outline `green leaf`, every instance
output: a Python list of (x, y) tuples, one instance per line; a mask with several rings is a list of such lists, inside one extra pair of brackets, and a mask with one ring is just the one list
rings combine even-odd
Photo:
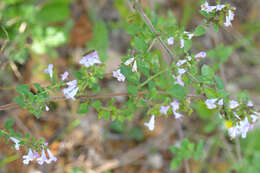
[(108, 120), (110, 117), (110, 112), (107, 110), (104, 109), (102, 110), (98, 113), (98, 118), (104, 118), (104, 120)]
[(6, 121), (4, 127), (5, 125), (5, 129), (7, 129), (11, 128), (14, 124), (14, 120), (15, 119), (11, 118), (10, 119)]
[(213, 23), (212, 25), (214, 29), (215, 32), (218, 32), (219, 28), (218, 24), (217, 23)]
[(42, 7), (38, 13), (37, 12), (37, 17), (39, 21), (42, 21), (47, 23), (50, 22), (59, 22), (63, 21), (69, 17), (70, 13), (69, 5), (68, 2), (63, 3), (62, 1), (60, 2), (52, 2), (48, 3)]
[(190, 39), (186, 40), (185, 38), (184, 43), (184, 51), (187, 52), (191, 49), (192, 45), (192, 40), (188, 40)]
[(17, 87), (16, 86), (16, 91), (20, 93), (18, 94), (26, 94), (24, 95), (29, 94), (27, 93), (31, 91), (30, 90), (29, 86), (28, 86), (24, 84), (21, 85)]
[(194, 33), (195, 36), (200, 36), (204, 34), (205, 34), (206, 31), (204, 27), (200, 25), (196, 27)]
[(175, 85), (174, 85), (170, 88), (169, 88), (167, 92), (176, 99), (179, 100), (185, 99), (185, 98), (187, 94), (187, 90), (188, 92), (187, 88), (184, 87), (177, 84)]
[(145, 51), (146, 47), (146, 44), (144, 40), (138, 37), (134, 37), (133, 42), (133, 47), (142, 52)]
[(102, 103), (98, 100), (97, 100), (93, 102), (92, 105), (98, 112), (101, 108), (102, 106)]
[(222, 79), (216, 76), (215, 75), (216, 87), (216, 88), (220, 90), (224, 90), (225, 86), (224, 87), (224, 83)]
[(80, 104), (80, 107), (77, 112), (79, 114), (85, 114), (89, 112), (89, 103), (88, 102)]
[(211, 88), (204, 88), (204, 90), (206, 94), (207, 97), (210, 98), (216, 98), (217, 97), (217, 93), (216, 90), (215, 90)]
[(144, 136), (143, 135), (142, 130), (140, 128), (134, 127), (128, 132), (128, 134), (129, 136), (134, 139), (138, 141), (142, 141)]
[(182, 159), (180, 158), (175, 158), (173, 159), (172, 160), (170, 164), (170, 170), (172, 171), (178, 168), (178, 166), (179, 168), (182, 162)]
[(129, 85), (128, 87), (127, 85), (127, 90), (129, 94), (137, 95), (138, 94), (138, 90), (137, 87), (133, 86), (134, 85)]
[(214, 76), (214, 70), (209, 66), (205, 64), (202, 66), (202, 76), (206, 77), (208, 79), (212, 80), (212, 79)]

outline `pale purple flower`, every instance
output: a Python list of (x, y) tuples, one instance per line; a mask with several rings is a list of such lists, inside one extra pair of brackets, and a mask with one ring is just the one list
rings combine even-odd
[(134, 63), (132, 67), (132, 72), (137, 72), (137, 64), (135, 60)]
[(49, 155), (49, 160), (48, 160), (51, 164), (52, 161), (56, 162), (57, 160), (58, 159), (54, 156), (53, 155), (49, 149), (47, 149), (48, 157)]
[(216, 5), (216, 11), (221, 11), (224, 7), (225, 9), (225, 5), (221, 4), (217, 4), (219, 5)]
[(201, 5), (201, 10), (206, 11), (208, 13), (212, 12), (215, 8), (216, 10), (216, 6), (209, 6), (207, 0), (205, 3)]
[(214, 109), (218, 106), (214, 103), (218, 100), (215, 98), (213, 99), (208, 99), (205, 101), (205, 105), (206, 104), (208, 109)]
[(173, 112), (174, 115), (176, 119), (180, 119), (183, 115), (177, 112)]
[(188, 61), (185, 59), (181, 60), (180, 60), (175, 64), (178, 66), (180, 66), (186, 63)]
[(169, 110), (170, 106), (161, 106), (160, 109), (160, 113), (166, 115), (168, 110)]
[(184, 39), (181, 39), (180, 42), (181, 45), (180, 48), (184, 48)]
[(218, 101), (218, 105), (222, 106), (224, 104), (223, 99), (221, 99)]
[(169, 37), (167, 41), (168, 43), (168, 45), (173, 45), (174, 43), (174, 38), (173, 37)]
[(253, 123), (254, 123), (258, 120), (258, 116), (254, 114), (251, 114), (250, 116), (251, 118)]
[(174, 84), (178, 84), (182, 86), (184, 86), (184, 82), (182, 80), (182, 75), (181, 74), (176, 77), (175, 75), (172, 75), (173, 77), (176, 81), (175, 80)]
[(239, 103), (237, 101), (233, 100), (230, 101), (230, 107), (229, 105), (230, 109), (233, 109), (239, 106)]
[(247, 116), (244, 120), (240, 121), (240, 131), (242, 138), (246, 138), (247, 133), (249, 130), (251, 126), (249, 122)]
[(19, 150), (20, 144), (19, 145), (20, 142), (21, 141), (13, 137), (10, 137), (10, 141), (11, 139), (15, 144), (15, 149), (18, 150)]
[(189, 56), (186, 58), (190, 61), (193, 59), (191, 58), (193, 57)]
[(42, 72), (47, 73), (50, 75), (50, 78), (54, 77), (53, 76), (53, 64), (49, 64), (47, 69), (46, 69)]
[(199, 52), (199, 53), (195, 55), (195, 58), (205, 58), (207, 54), (205, 53), (207, 52), (201, 51), (203, 52)]
[(83, 57), (80, 61), (79, 63), (84, 65), (85, 67), (89, 67), (94, 65), (95, 64), (100, 64), (101, 62), (99, 58), (98, 53), (97, 51), (94, 51), (84, 56)]
[(23, 160), (24, 158), (23, 163), (24, 164), (28, 165), (30, 161), (32, 161), (37, 158), (37, 155), (34, 154), (31, 148), (29, 148), (28, 154), (23, 156)]
[(149, 130), (152, 131), (154, 130), (155, 124), (155, 117), (153, 114), (152, 116), (149, 121), (150, 122), (146, 122), (143, 124), (147, 127), (148, 127)]
[(124, 82), (125, 80), (125, 76), (122, 74), (120, 69), (119, 69), (115, 71), (113, 71), (113, 77), (118, 78), (116, 79), (120, 82)]
[(62, 81), (66, 80), (68, 78), (69, 74), (66, 70), (62, 75), (61, 73), (61, 77)]
[(187, 71), (183, 68), (179, 68), (178, 70), (178, 74), (182, 75), (183, 74)]
[(172, 107), (172, 111), (175, 112), (179, 109), (179, 102), (175, 100), (176, 101), (174, 101), (170, 104)]
[(44, 150), (45, 149), (42, 149), (41, 156), (42, 157), (37, 158), (37, 160), (38, 164), (43, 165), (45, 161), (48, 165), (50, 162), (47, 158)]
[(77, 80), (75, 80), (65, 83), (69, 86), (68, 87), (63, 89), (63, 92), (66, 98), (72, 98), (70, 99), (75, 100), (75, 96), (77, 93), (79, 89), (79, 87), (77, 87)]
[(247, 106), (249, 107), (253, 107), (254, 105), (252, 101), (250, 101), (252, 100), (248, 101)]
[(125, 62), (124, 64), (128, 66), (129, 65), (135, 60), (134, 56), (133, 58), (131, 58), (126, 61)]
[(227, 27), (232, 26), (232, 25), (231, 21), (234, 20), (234, 14), (231, 9), (230, 11), (229, 9), (228, 15), (226, 17), (226, 22), (223, 24)]

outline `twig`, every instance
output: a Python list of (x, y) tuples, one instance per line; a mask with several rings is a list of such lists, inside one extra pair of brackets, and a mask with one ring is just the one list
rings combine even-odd
[[(176, 121), (178, 133), (180, 140), (184, 139), (184, 136), (181, 122), (179, 121), (181, 120), (176, 119)], [(186, 173), (190, 173), (190, 169), (189, 166), (188, 161), (184, 159), (183, 162), (184, 160), (185, 171)]]
[(135, 5), (136, 8), (138, 13), (140, 14), (144, 21), (151, 31), (151, 32), (155, 34), (155, 35), (158, 39), (160, 44), (167, 52), (171, 58), (170, 59), (170, 63), (171, 63), (174, 57), (174, 55), (172, 51), (170, 49), (163, 41), (159, 34), (155, 29), (150, 20), (144, 12), (142, 8), (138, 2), (138, 0), (136, 0), (134, 5)]

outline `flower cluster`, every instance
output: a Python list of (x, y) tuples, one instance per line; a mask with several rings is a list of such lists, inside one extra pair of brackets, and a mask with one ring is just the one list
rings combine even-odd
[(226, 20), (224, 24), (224, 26), (228, 27), (231, 26), (232, 26), (231, 20), (232, 22), (234, 19), (234, 14), (232, 10), (236, 10), (235, 9), (233, 6), (231, 11), (231, 9), (228, 9), (228, 6), (223, 4), (219, 4), (215, 6), (210, 6), (207, 1), (205, 3), (201, 5), (201, 10), (206, 12), (207, 13), (215, 13), (219, 11), (223, 11), (221, 10), (226, 9), (228, 10), (228, 13), (225, 18)]
[[(223, 106), (227, 106), (228, 107), (230, 111), (232, 116), (234, 117), (235, 121), (233, 121), (227, 120), (225, 124), (226, 124), (226, 128), (228, 128), (228, 134), (229, 134), (231, 138), (236, 138), (234, 137), (240, 136), (243, 138), (245, 138), (247, 134), (247, 132), (253, 129), (254, 125), (258, 118), (257, 114), (259, 113), (255, 112), (254, 110), (252, 115), (251, 113), (249, 117), (246, 117), (248, 116), (243, 117), (240, 115), (238, 115), (238, 113), (240, 105), (237, 101), (233, 100), (230, 100), (229, 103), (224, 105), (224, 101), (223, 99), (213, 98), (211, 99), (207, 99), (205, 102), (206, 105), (208, 109), (214, 109), (218, 108), (219, 110), (223, 112), (222, 109)], [(254, 106), (252, 101), (249, 101), (247, 104), (248, 109), (250, 109)], [(220, 113), (219, 112), (219, 117), (222, 119), (224, 116)], [(250, 117), (250, 121), (249, 119)]]
[[(38, 152), (29, 148), (27, 155), (24, 155), (23, 158), (23, 164), (29, 164), (29, 162), (34, 160), (36, 159), (38, 163), (39, 164), (41, 165), (45, 163), (50, 164), (52, 161), (55, 162), (57, 161), (57, 159), (48, 148), (46, 149), (49, 157), (49, 160), (47, 157), (45, 151), (45, 147), (49, 146), (47, 145), (49, 144), (44, 144), (44, 146), (42, 146), (41, 157)], [(10, 140), (14, 142), (15, 144), (15, 149), (18, 150), (19, 150), (21, 145), (20, 142), (22, 142), (18, 139), (14, 137), (10, 137)]]
[(166, 115), (167, 115), (168, 110), (169, 111), (171, 105), (172, 111), (172, 112), (174, 115), (176, 119), (180, 119), (183, 115), (178, 112), (177, 112), (180, 108), (180, 104), (179, 102), (175, 100), (176, 101), (171, 102), (170, 105), (169, 107), (169, 105), (165, 106), (161, 106), (160, 109), (160, 113)]

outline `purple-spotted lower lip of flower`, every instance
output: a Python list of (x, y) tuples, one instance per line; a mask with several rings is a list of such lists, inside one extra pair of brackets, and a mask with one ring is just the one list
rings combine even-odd
[(99, 58), (98, 53), (97, 51), (94, 51), (84, 56), (83, 57), (80, 61), (79, 63), (84, 65), (85, 67), (89, 67), (94, 65), (96, 64), (100, 64), (101, 62)]
[(19, 150), (20, 144), (19, 145), (20, 142), (21, 141), (13, 137), (10, 137), (10, 141), (11, 139), (15, 144), (15, 149), (18, 150)]
[(239, 103), (236, 101), (235, 100), (231, 100), (230, 103), (229, 107), (231, 108), (229, 109), (234, 109), (239, 106)]
[(173, 37), (169, 37), (167, 41), (168, 43), (168, 45), (173, 45), (174, 43), (174, 38)]
[(125, 76), (122, 74), (120, 69), (119, 69), (115, 71), (113, 71), (113, 77), (115, 78), (120, 82), (124, 82), (125, 80)]
[(50, 75), (50, 78), (54, 77), (53, 76), (53, 64), (49, 64), (47, 69), (46, 69), (42, 72), (47, 73)]
[(69, 74), (66, 70), (62, 75), (61, 73), (61, 77), (62, 81), (66, 80), (68, 78)]
[(214, 103), (218, 100), (216, 99), (208, 99), (205, 101), (205, 105), (206, 104), (208, 109), (214, 109), (218, 106)]
[(170, 106), (161, 106), (160, 109), (160, 113), (166, 115), (168, 110), (169, 110)]

